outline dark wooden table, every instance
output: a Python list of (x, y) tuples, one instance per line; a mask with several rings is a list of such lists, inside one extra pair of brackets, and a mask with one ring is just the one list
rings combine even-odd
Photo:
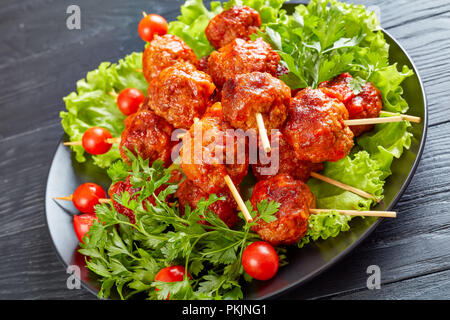
[[(96, 299), (86, 289), (68, 290), (66, 286), (67, 275), (52, 246), (45, 224), (44, 197), (45, 184), (50, 162), (59, 139), (63, 133), (57, 113), (65, 107), (61, 99), (75, 88), (75, 83), (103, 61), (116, 61), (127, 53), (143, 49), (143, 44), (137, 35), (136, 29), (141, 10), (158, 13), (174, 20), (183, 1), (167, 0), (152, 1), (88, 0), (67, 1), (45, 0), (2, 0), (0, 6), (0, 160), (0, 299)], [(383, 1), (369, 0), (361, 3), (379, 6), (383, 27), (399, 40), (413, 58), (424, 81), (429, 102), (430, 124), (426, 148), (417, 173), (396, 209), (400, 216), (394, 220), (385, 220), (365, 242), (338, 264), (316, 279), (284, 296), (291, 299), (317, 298), (336, 299), (450, 299), (450, 101), (448, 94), (450, 83), (450, 2), (446, 0), (419, 1), (415, 0)], [(71, 3), (81, 6), (81, 30), (67, 30), (66, 25), (66, 9)], [(368, 290), (366, 268), (372, 264), (381, 267), (381, 290)]]

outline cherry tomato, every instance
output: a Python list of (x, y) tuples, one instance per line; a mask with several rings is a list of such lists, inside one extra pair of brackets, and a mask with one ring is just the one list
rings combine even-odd
[(95, 206), (99, 203), (99, 199), (106, 198), (106, 193), (104, 189), (100, 186), (96, 184), (92, 183), (84, 183), (77, 188), (73, 194), (72, 199), (73, 203), (78, 210), (83, 213), (88, 214), (95, 214)]
[[(155, 277), (155, 281), (168, 282), (174, 282), (183, 281), (185, 273), (185, 268), (182, 266), (169, 266), (171, 267), (166, 267), (162, 269), (157, 273)], [(188, 279), (192, 279), (189, 273), (187, 273)], [(157, 292), (160, 289), (156, 288), (155, 288)], [(168, 294), (167, 300), (169, 299), (169, 295)]]
[(243, 253), (242, 259), (242, 263), (245, 271), (252, 277), (258, 280), (268, 280), (272, 278), (276, 273), (278, 269), (279, 265), (279, 259), (275, 249), (271, 244), (262, 241), (258, 241), (253, 243), (246, 248)]
[(80, 242), (83, 242), (83, 238), (86, 233), (88, 232), (94, 221), (99, 219), (94, 215), (92, 214), (80, 214), (82, 215), (78, 215), (74, 216), (73, 222), (74, 228), (76, 235)]
[(136, 112), (145, 99), (145, 95), (139, 90), (134, 88), (127, 88), (122, 90), (117, 97), (117, 104), (119, 109), (123, 114), (127, 116)]
[(83, 135), (82, 140), (82, 144), (85, 150), (89, 153), (95, 155), (103, 154), (107, 152), (111, 149), (112, 145), (105, 140), (112, 138), (111, 133), (106, 129), (98, 127), (92, 127), (87, 130)]
[(166, 20), (162, 16), (155, 14), (149, 14), (142, 18), (138, 26), (138, 32), (142, 40), (149, 42), (152, 41), (155, 34), (162, 35), (166, 35), (168, 28), (168, 24)]

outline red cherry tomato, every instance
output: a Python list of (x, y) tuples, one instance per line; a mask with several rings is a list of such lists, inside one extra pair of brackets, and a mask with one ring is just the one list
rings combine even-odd
[(278, 269), (279, 265), (279, 259), (275, 249), (271, 244), (262, 241), (258, 241), (253, 243), (246, 248), (243, 253), (242, 259), (242, 263), (245, 271), (252, 277), (258, 280), (268, 280), (272, 278), (276, 273)]
[(77, 188), (73, 194), (72, 199), (73, 203), (78, 210), (83, 213), (90, 214), (95, 214), (95, 206), (99, 203), (99, 199), (106, 198), (106, 193), (104, 189), (100, 186), (96, 184), (92, 183), (84, 183)]
[(139, 90), (134, 88), (127, 88), (122, 90), (117, 97), (117, 104), (119, 109), (123, 114), (127, 116), (136, 112), (145, 99), (145, 95)]
[[(168, 282), (174, 282), (183, 281), (185, 273), (185, 268), (182, 266), (172, 266), (161, 269), (155, 276), (155, 281)], [(187, 278), (192, 279), (189, 273), (187, 273)], [(155, 288), (157, 292), (160, 289), (156, 288)], [(168, 295), (167, 300), (170, 299)]]
[(105, 140), (112, 138), (111, 133), (106, 129), (98, 127), (92, 127), (87, 130), (83, 135), (82, 140), (82, 144), (85, 150), (89, 153), (95, 155), (103, 154), (107, 152), (111, 149), (112, 145)]
[(87, 232), (88, 232), (94, 221), (99, 219), (94, 215), (92, 214), (80, 214), (82, 215), (78, 215), (74, 216), (73, 222), (74, 228), (76, 235), (80, 242), (83, 242), (83, 238)]
[(149, 42), (152, 41), (155, 34), (162, 35), (166, 35), (168, 28), (168, 24), (166, 20), (162, 16), (155, 14), (149, 14), (142, 18), (138, 26), (138, 32), (142, 40)]

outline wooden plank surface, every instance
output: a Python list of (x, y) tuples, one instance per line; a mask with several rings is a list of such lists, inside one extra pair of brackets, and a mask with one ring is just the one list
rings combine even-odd
[[(182, 1), (77, 1), (82, 11), (82, 31), (68, 31), (65, 26), (65, 11), (71, 1), (31, 0), (19, 1), (5, 0), (0, 8), (0, 30), (2, 30), (0, 52), (0, 144), (3, 156), (0, 160), (0, 251), (2, 255), (0, 266), (0, 298), (53, 299), (95, 299), (87, 290), (67, 290), (66, 285), (67, 276), (53, 249), (45, 226), (44, 200), (45, 182), (53, 152), (62, 133), (57, 113), (64, 107), (61, 98), (76, 88), (74, 83), (102, 61), (116, 61), (130, 51), (141, 50), (143, 45), (135, 33), (140, 11), (157, 12), (173, 20)], [(320, 298), (341, 299), (371, 299), (450, 298), (450, 200), (450, 107), (447, 90), (450, 86), (450, 2), (441, 0), (425, 1), (371, 1), (356, 1), (380, 8), (382, 25), (402, 44), (415, 61), (426, 87), (429, 104), (430, 125), (428, 139), (423, 158), (416, 174), (398, 206), (399, 219), (385, 220), (365, 242), (341, 262), (314, 280), (282, 297), (286, 299), (316, 299)], [(367, 267), (373, 264), (380, 266), (382, 283), (380, 291), (366, 289)]]

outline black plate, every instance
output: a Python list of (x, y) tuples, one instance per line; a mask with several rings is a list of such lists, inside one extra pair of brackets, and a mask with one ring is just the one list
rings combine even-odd
[[(80, 164), (75, 161), (69, 148), (63, 146), (59, 142), (48, 176), (46, 194), (46, 215), (49, 232), (58, 255), (65, 266), (76, 265), (81, 268), (81, 276), (84, 287), (94, 294), (98, 294), (98, 283), (85, 266), (83, 257), (77, 251), (78, 241), (73, 230), (72, 215), (77, 213), (71, 202), (63, 203), (57, 203), (51, 199), (58, 196), (71, 194), (83, 182), (96, 182), (107, 189), (110, 182), (104, 171), (96, 167), (90, 161)], [(246, 289), (245, 299), (256, 299), (273, 298), (313, 278), (330, 267), (341, 259), (352, 250), (376, 228), (382, 219), (370, 218), (363, 219), (357, 218), (351, 221), (351, 231), (342, 233), (336, 238), (316, 242), (302, 249), (290, 248), (288, 254), (289, 265), (280, 269), (276, 277), (272, 280), (263, 282), (255, 281)], [(423, 151), (428, 124), (426, 98), (423, 86), (416, 67), (404, 49), (398, 44), (394, 38), (384, 31), (386, 40), (390, 45), (390, 63), (396, 62), (400, 65), (406, 65), (415, 71), (415, 75), (406, 79), (402, 85), (404, 89), (404, 96), (410, 107), (408, 114), (423, 118), (422, 124), (413, 124), (412, 129), (413, 136), (410, 149), (405, 151), (401, 158), (393, 162), (392, 173), (385, 186), (384, 201), (376, 206), (374, 210), (388, 210), (393, 209), (408, 185), (417, 167)]]

